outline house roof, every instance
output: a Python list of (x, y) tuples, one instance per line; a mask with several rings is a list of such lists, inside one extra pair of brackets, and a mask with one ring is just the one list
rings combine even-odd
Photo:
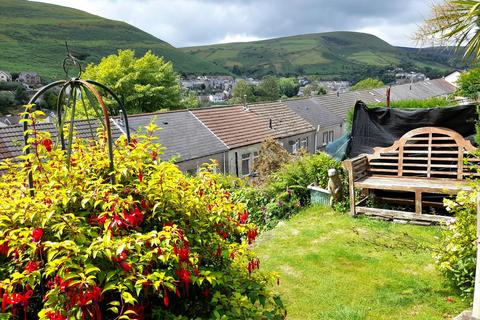
[(194, 115), (220, 139), (231, 149), (239, 147), (263, 142), (268, 137), (276, 137), (275, 131), (270, 129), (264, 118), (260, 116), (251, 109), (248, 111), (244, 110), (243, 106), (233, 106), (231, 107), (223, 107), (196, 109), (191, 110), (192, 114)]
[[(13, 158), (23, 154), (24, 141), (23, 130), (23, 125), (12, 125), (14, 126), (0, 127), (0, 161), (10, 158)], [(82, 138), (92, 138), (92, 133), (89, 127), (91, 126), (93, 132), (93, 136), (96, 137), (96, 130), (100, 124), (97, 120), (91, 120), (89, 125), (89, 121), (85, 120), (77, 120), (75, 123), (76, 136)], [(50, 133), (54, 141), (56, 141), (58, 131), (54, 123), (48, 122), (50, 123), (38, 123), (35, 128), (39, 131), (45, 131)], [(117, 139), (122, 133), (114, 124), (111, 125), (113, 139)]]
[(313, 98), (305, 98), (303, 99), (289, 100), (285, 101), (286, 105), (296, 113), (316, 128), (318, 127), (326, 127), (343, 123), (343, 119), (335, 114), (331, 112), (326, 108), (317, 100)]
[[(330, 94), (313, 97), (316, 101), (338, 117), (345, 119), (347, 115), (348, 111), (352, 109), (356, 101), (361, 100), (366, 103), (386, 103), (386, 87), (375, 89), (368, 89), (337, 94)], [(410, 99), (416, 99), (421, 100), (450, 94), (455, 91), (455, 87), (443, 79), (435, 79), (417, 82), (410, 84), (395, 85), (391, 87), (391, 100), (394, 101)]]
[(133, 131), (149, 125), (152, 120), (160, 129), (155, 134), (159, 139), (159, 143), (166, 147), (161, 157), (165, 160), (169, 159), (173, 156), (179, 156), (178, 161), (183, 161), (211, 155), (223, 152), (228, 150), (225, 144), (218, 138), (206, 127), (190, 112), (186, 110), (179, 111), (158, 113), (134, 115), (128, 117), (130, 126)]
[(289, 108), (286, 103), (280, 102), (272, 102), (274, 103), (253, 104), (249, 106), (250, 110), (257, 114), (263, 119), (266, 126), (270, 126), (270, 119), (272, 123), (272, 129), (274, 130), (276, 138), (282, 138), (313, 131), (316, 130), (310, 123), (306, 121), (299, 115)]

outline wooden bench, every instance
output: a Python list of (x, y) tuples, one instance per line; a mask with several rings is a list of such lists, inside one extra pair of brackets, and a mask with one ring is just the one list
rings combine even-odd
[[(432, 194), (453, 195), (462, 190), (470, 190), (465, 178), (478, 176), (476, 166), (480, 160), (472, 154), (476, 149), (471, 143), (456, 132), (450, 129), (434, 127), (423, 127), (409, 131), (391, 146), (384, 148), (374, 148), (374, 154), (363, 154), (352, 159), (344, 160), (344, 167), (348, 170), (349, 182), (350, 209), (352, 215), (363, 214), (385, 218), (407, 220), (420, 224), (446, 222), (452, 218), (446, 216), (431, 214), (422, 214), (422, 205), (437, 205), (442, 203), (432, 202), (422, 199), (424, 194)], [(368, 207), (364, 205), (371, 194), (371, 190), (387, 190), (401, 195), (396, 197), (386, 196), (378, 198), (381, 200), (401, 205), (411, 205), (415, 207), (415, 212), (409, 212)], [(356, 189), (362, 189), (363, 199), (356, 203)], [(410, 192), (412, 197), (410, 198), (403, 192)]]

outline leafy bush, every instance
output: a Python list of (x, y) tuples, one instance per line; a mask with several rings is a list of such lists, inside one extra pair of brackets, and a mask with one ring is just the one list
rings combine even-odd
[(386, 85), (380, 80), (372, 78), (367, 78), (358, 82), (354, 85), (352, 86), (351, 90), (353, 91), (365, 89), (369, 89), (380, 88)]
[[(230, 178), (222, 182), (223, 187), (229, 189), (234, 200), (238, 201), (245, 204), (249, 213), (249, 221), (260, 226), (261, 228), (268, 229), (276, 225), (280, 220), (289, 218), (298, 212), (301, 208), (310, 204), (310, 196), (307, 186), (312, 183), (326, 188), (328, 181), (328, 169), (333, 168), (342, 171), (339, 163), (324, 153), (313, 155), (305, 155), (289, 162), (285, 164), (275, 172), (273, 172), (271, 177), (265, 185), (254, 187), (247, 184), (242, 180), (238, 178)], [(342, 203), (337, 206), (336, 209), (342, 210), (348, 206)], [(347, 188), (346, 182), (343, 187)]]
[(342, 173), (341, 163), (335, 160), (325, 153), (320, 153), (313, 155), (307, 155), (290, 162), (283, 166), (280, 170), (273, 174), (271, 183), (267, 188), (271, 189), (273, 193), (280, 194), (288, 190), (292, 190), (302, 205), (309, 204), (309, 200), (310, 198), (307, 186), (313, 183), (321, 187), (326, 188), (328, 184), (328, 169), (335, 168)]
[(469, 296), (473, 294), (475, 270), (476, 266), (476, 201), (475, 196), (476, 192), (463, 192), (458, 194), (455, 200), (444, 200), (448, 210), (455, 214), (456, 221), (448, 226), (443, 230), (440, 243), (434, 254), (437, 266), (446, 277), (453, 287), (461, 291), (464, 296)]
[[(105, 138), (101, 132), (99, 142), (75, 140), (70, 162), (66, 163), (66, 152), (55, 148), (49, 134), (32, 131), (31, 148), (35, 151), (20, 161), (3, 163), (0, 167), (5, 172), (0, 181), (0, 296), (2, 300), (2, 310), (15, 318), (38, 319), (284, 319), (284, 311), (281, 300), (267, 289), (275, 277), (258, 271), (259, 261), (249, 246), (255, 239), (258, 228), (247, 222), (248, 216), (243, 205), (234, 200), (218, 181), (218, 176), (204, 169), (197, 177), (186, 177), (173, 163), (159, 161), (160, 146), (153, 142), (153, 128), (149, 127), (147, 133), (129, 143), (122, 137), (115, 144), (114, 156), (116, 165), (114, 172), (110, 173)], [(26, 180), (29, 169), (33, 175), (35, 196), (29, 196)]]

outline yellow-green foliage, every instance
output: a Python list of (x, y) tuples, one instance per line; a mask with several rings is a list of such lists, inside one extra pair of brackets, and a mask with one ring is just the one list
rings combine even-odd
[[(3, 175), (0, 179), (0, 284), (3, 312), (31, 319), (83, 319), (282, 319), (284, 312), (281, 301), (266, 288), (275, 276), (262, 273), (258, 270), (258, 260), (249, 245), (256, 237), (256, 227), (249, 223), (243, 204), (235, 202), (217, 181), (217, 176), (205, 170), (196, 177), (187, 177), (172, 163), (160, 161), (158, 155), (162, 148), (153, 141), (154, 127), (149, 126), (144, 135), (136, 137), (129, 145), (124, 137), (116, 141), (114, 150), (115, 168), (110, 174), (105, 136), (100, 132), (98, 141), (75, 141), (69, 166), (65, 162), (67, 153), (52, 146), (48, 134), (31, 131), (30, 145), (33, 153), (2, 164)], [(27, 184), (27, 174), (30, 170), (33, 176), (35, 196), (30, 196)], [(113, 176), (116, 183), (110, 184)]]
[(446, 208), (455, 215), (456, 221), (449, 225), (443, 230), (441, 240), (434, 255), (438, 268), (455, 288), (459, 289), (464, 296), (470, 296), (473, 292), (476, 262), (476, 196), (477, 192), (462, 192), (453, 200), (445, 200)]

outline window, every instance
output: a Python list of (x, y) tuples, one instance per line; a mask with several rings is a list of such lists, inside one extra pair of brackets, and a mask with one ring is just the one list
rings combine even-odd
[(297, 139), (292, 145), (292, 153), (295, 154), (298, 152), (300, 145), (300, 139)]
[(306, 137), (302, 139), (300, 143), (300, 147), (305, 149), (308, 150), (308, 137)]
[(245, 153), (247, 154), (242, 154), (241, 159), (241, 172), (242, 176), (245, 176), (250, 174), (250, 158), (251, 154), (249, 153)]
[(334, 137), (334, 131), (332, 130), (328, 131), (323, 132), (323, 137), (322, 141), (324, 146), (333, 141)]

